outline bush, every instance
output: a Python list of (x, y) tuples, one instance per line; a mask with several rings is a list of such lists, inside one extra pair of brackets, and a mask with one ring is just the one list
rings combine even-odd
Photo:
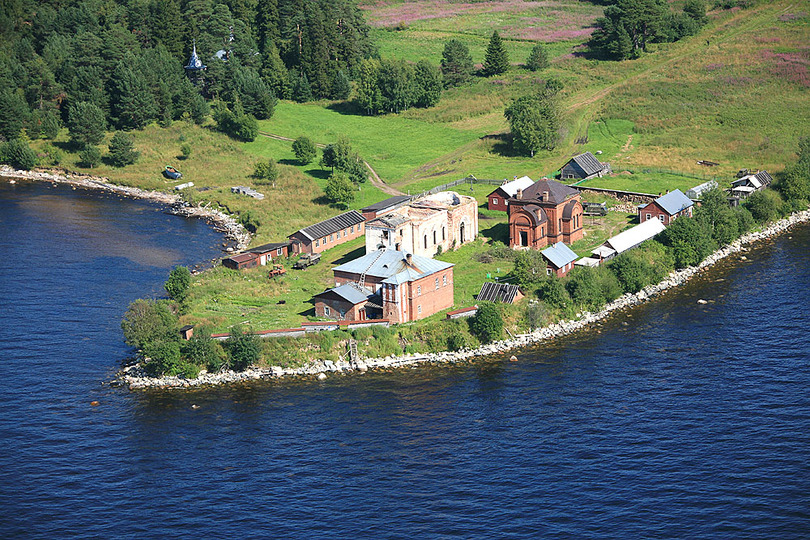
[(527, 69), (534, 71), (538, 71), (547, 68), (549, 64), (548, 56), (544, 46), (541, 42), (534, 45), (526, 62)]
[(164, 285), (164, 287), (169, 297), (179, 303), (184, 302), (188, 295), (188, 291), (191, 283), (191, 274), (187, 267), (181, 266), (176, 266), (170, 273), (168, 279)]
[(307, 137), (301, 136), (294, 141), (292, 145), (292, 150), (301, 164), (304, 165), (311, 163), (315, 158), (317, 154), (317, 149), (315, 143)]
[(537, 292), (539, 298), (550, 307), (558, 309), (563, 309), (569, 306), (571, 302), (570, 296), (565, 286), (561, 280), (554, 275), (545, 279), (540, 285)]
[(754, 220), (758, 223), (762, 224), (779, 218), (783, 215), (784, 209), (784, 203), (778, 193), (770, 189), (764, 189), (751, 194), (743, 204), (751, 213)]
[(229, 337), (225, 342), (224, 347), (228, 354), (231, 368), (236, 371), (243, 371), (253, 364), (255, 364), (259, 361), (261, 354), (261, 347), (258, 336), (248, 333), (244, 333), (238, 328), (234, 327)]
[(125, 342), (131, 347), (142, 350), (152, 343), (177, 340), (179, 338), (178, 331), (178, 319), (170, 310), (165, 301), (159, 301), (139, 299), (131, 303), (125, 313), (121, 323), (121, 327), (124, 334)]
[(479, 306), (476, 315), (470, 319), (470, 331), (483, 343), (488, 343), (501, 337), (503, 329), (503, 320), (499, 307), (490, 302), (482, 302)]
[(193, 148), (189, 143), (183, 143), (180, 148), (181, 156), (180, 154), (181, 159), (186, 160), (189, 158), (192, 152)]
[(258, 218), (252, 215), (250, 211), (246, 211), (239, 214), (238, 222), (244, 226), (246, 230), (254, 234), (255, 234), (258, 229), (261, 225), (261, 223)]
[(257, 162), (255, 165), (253, 175), (257, 180), (257, 184), (270, 184), (274, 187), (279, 175), (278, 167), (274, 159), (269, 159), (269, 160)]
[(194, 335), (190, 340), (186, 341), (181, 344), (181, 353), (184, 359), (191, 363), (201, 366), (205, 366), (209, 372), (218, 372), (226, 362), (226, 355), (219, 342), (211, 338), (207, 332), (199, 331), (199, 333)]
[(144, 366), (148, 373), (155, 376), (164, 375), (177, 375), (181, 362), (180, 345), (178, 341), (171, 340), (165, 341), (155, 341), (148, 344), (144, 350), (144, 353), (149, 359)]
[(3, 144), (0, 148), (0, 161), (10, 165), (16, 169), (30, 170), (37, 165), (37, 154), (29, 147), (28, 143), (19, 139), (15, 139)]
[(109, 150), (108, 158), (110, 163), (115, 167), (123, 167), (136, 162), (140, 153), (134, 150), (134, 143), (131, 136), (121, 132), (117, 132), (112, 138), (108, 146)]
[(662, 243), (671, 248), (675, 267), (682, 268), (698, 264), (716, 249), (716, 244), (708, 227), (697, 219), (681, 217), (670, 224), (660, 236)]
[(533, 330), (542, 327), (548, 319), (548, 311), (545, 305), (536, 302), (528, 302), (523, 313), (523, 322), (526, 328)]
[(91, 145), (87, 145), (79, 152), (79, 157), (81, 165), (88, 168), (94, 168), (100, 163), (102, 158), (101, 151), (96, 147)]

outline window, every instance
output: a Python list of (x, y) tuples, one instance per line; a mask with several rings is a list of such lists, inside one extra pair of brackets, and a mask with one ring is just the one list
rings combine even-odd
[(562, 219), (560, 218), (558, 218), (558, 234), (561, 233), (562, 229)]
[(277, 256), (281, 256), (282, 254), (282, 248), (277, 248), (276, 253), (277, 251)]
[(423, 306), (419, 305), (417, 307), (417, 311), (420, 315), (422, 312), (422, 307)]
[(439, 281), (438, 277), (436, 278), (435, 279), (435, 289), (438, 290), (439, 288)]
[(324, 309), (325, 316), (327, 316), (327, 317), (331, 315), (329, 306), (325, 306)]
[(433, 244), (436, 245), (437, 243), (437, 232), (435, 231), (433, 231)]
[(318, 240), (315, 241), (315, 246), (318, 247), (319, 247), (320, 243), (320, 241)]
[(362, 223), (360, 224), (358, 224), (358, 231), (359, 233), (362, 229)]
[(551, 268), (549, 267), (546, 268), (547, 276), (551, 276), (552, 272)]
[(417, 288), (417, 296), (420, 296), (421, 294), (421, 286), (420, 284)]
[(428, 245), (428, 239), (427, 235), (424, 235), (424, 248), (427, 249)]
[(447, 284), (447, 275), (445, 275), (447, 274), (443, 275), (443, 286), (446, 286)]
[(354, 226), (351, 226), (350, 228), (350, 232), (353, 233), (354, 233)]
[(329, 240), (332, 241), (334, 240), (334, 235), (332, 234), (330, 234)]
[(651, 215), (650, 213), (646, 213), (645, 221), (648, 220), (650, 220), (652, 216)]
[(498, 204), (498, 199), (494, 197), (494, 198), (492, 199), (493, 205), (497, 206), (499, 203)]
[(658, 217), (661, 222), (664, 222), (665, 218), (666, 217), (662, 214), (659, 214)]
[(444, 226), (442, 229), (442, 239), (443, 241), (446, 240), (446, 230)]

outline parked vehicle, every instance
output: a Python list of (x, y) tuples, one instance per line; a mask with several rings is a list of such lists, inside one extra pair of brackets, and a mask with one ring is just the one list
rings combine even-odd
[(182, 177), (182, 174), (172, 166), (166, 166), (163, 172), (164, 176), (169, 179), (176, 180)]
[(607, 207), (605, 202), (601, 203), (587, 202), (582, 202), (584, 215), (603, 216), (607, 215)]
[(320, 253), (309, 254), (305, 253), (299, 259), (293, 266), (294, 269), (303, 269), (313, 265), (319, 263), (321, 257)]
[(286, 274), (286, 270), (284, 268), (281, 264), (274, 264), (272, 269), (268, 273), (268, 277), (271, 279), (284, 276)]

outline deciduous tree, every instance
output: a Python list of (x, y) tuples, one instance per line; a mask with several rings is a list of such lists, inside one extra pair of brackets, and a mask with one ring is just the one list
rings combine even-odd
[(312, 140), (305, 136), (300, 136), (292, 143), (292, 149), (299, 162), (304, 165), (311, 163), (317, 155), (317, 149), (315, 144)]

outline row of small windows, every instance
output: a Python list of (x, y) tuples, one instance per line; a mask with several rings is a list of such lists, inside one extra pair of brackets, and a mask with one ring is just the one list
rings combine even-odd
[[(437, 231), (434, 230), (432, 233), (432, 237), (433, 245), (435, 245), (438, 243), (437, 238)], [(427, 249), (428, 247), (428, 236), (426, 233), (423, 240), (424, 244), (424, 248)], [(442, 227), (442, 241), (446, 241), (446, 231), (445, 227)]]
[[(319, 247), (322, 241), (324, 245), (330, 242), (334, 242), (335, 238), (335, 234), (330, 234), (328, 238), (326, 237), (319, 239), (315, 239), (315, 246)], [(346, 238), (349, 234), (353, 234), (355, 231), (355, 227), (351, 226), (349, 230), (344, 229), (342, 232), (343, 234), (343, 238)], [(357, 224), (357, 231), (361, 232), (362, 228), (362, 224)], [(341, 236), (341, 232), (339, 231), (336, 233), (338, 241)]]
[[(446, 286), (448, 283), (446, 274), (442, 275), (442, 286)], [(440, 287), (440, 282), (439, 277), (435, 278), (435, 288), (437, 291)], [(422, 290), (421, 285), (417, 285), (417, 296), (420, 296), (422, 294)]]

